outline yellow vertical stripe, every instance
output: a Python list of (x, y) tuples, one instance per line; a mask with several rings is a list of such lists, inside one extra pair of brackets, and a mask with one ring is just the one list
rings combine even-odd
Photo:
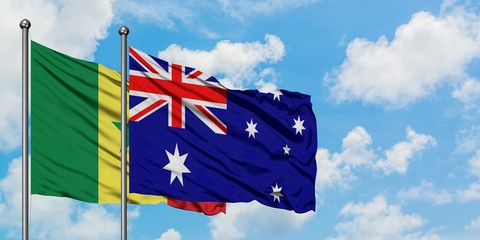
[[(121, 165), (120, 147), (121, 135), (120, 130), (114, 123), (120, 123), (121, 98), (120, 83), (121, 77), (119, 73), (113, 70), (109, 69), (102, 65), (98, 65), (98, 79), (99, 83), (98, 96), (98, 167), (98, 197), (98, 203), (120, 203), (121, 189), (121, 175), (120, 171)], [(166, 198), (161, 196), (155, 196), (135, 194), (128, 194), (129, 203), (153, 203), (166, 202)]]

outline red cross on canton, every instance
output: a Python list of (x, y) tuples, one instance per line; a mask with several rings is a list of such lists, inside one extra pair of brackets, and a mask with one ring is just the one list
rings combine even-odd
[(147, 54), (130, 47), (129, 51), (131, 58), (144, 68), (146, 71), (140, 71), (130, 70), (130, 95), (144, 98), (146, 99), (130, 109), (130, 120), (135, 122), (140, 121), (157, 110), (168, 105), (168, 126), (178, 128), (185, 128), (185, 108), (187, 108), (193, 113), (214, 132), (218, 134), (227, 134), (227, 127), (220, 119), (211, 112), (208, 108), (227, 109), (227, 89), (217, 82), (207, 81), (205, 80), (211, 77), (196, 69), (186, 72), (186, 67), (181, 65), (170, 63), (164, 66), (158, 63)]

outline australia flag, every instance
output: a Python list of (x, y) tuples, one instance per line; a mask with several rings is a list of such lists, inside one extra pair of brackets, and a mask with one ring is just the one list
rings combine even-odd
[(291, 210), (300, 213), (315, 210), (315, 188), (316, 166), (315, 155), (317, 148), (316, 122), (309, 96), (301, 93), (280, 90), (269, 93), (263, 93), (256, 90), (230, 90), (221, 85), (216, 78), (205, 74), (197, 69), (164, 61), (130, 47), (130, 113), (129, 117), (130, 139), (130, 192), (154, 195), (161, 195), (185, 201), (200, 202), (249, 202), (255, 200), (267, 206)]

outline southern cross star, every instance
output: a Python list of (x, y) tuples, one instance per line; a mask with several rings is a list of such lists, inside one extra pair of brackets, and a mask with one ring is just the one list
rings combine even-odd
[(284, 153), (284, 155), (289, 155), (289, 151), (291, 150), (288, 146), (288, 145), (287, 143), (285, 147), (283, 147)]
[(248, 122), (246, 122), (247, 126), (247, 129), (244, 130), (248, 132), (248, 137), (253, 136), (254, 139), (255, 137), (255, 133), (259, 133), (258, 132), (256, 129), (257, 123), (253, 123), (253, 119), (251, 119), (250, 123)]
[(171, 175), (170, 184), (177, 178), (180, 182), (183, 187), (183, 173), (191, 173), (189, 169), (184, 165), (186, 159), (188, 155), (188, 153), (185, 154), (180, 156), (178, 148), (178, 144), (176, 144), (175, 150), (173, 155), (169, 152), (166, 149), (165, 151), (169, 160), (169, 163), (162, 168), (169, 171), (171, 171)]
[(275, 96), (273, 96), (273, 100), (274, 100), (278, 99), (276, 100), (280, 101), (280, 96), (283, 95), (281, 91), (279, 90), (274, 91), (270, 92)]
[(305, 127), (303, 126), (304, 120), (301, 120), (300, 117), (299, 115), (297, 119), (293, 119), (295, 123), (293, 127), (291, 127), (296, 129), (296, 134), (300, 133), (301, 136), (302, 134), (302, 130), (305, 130)]
[(281, 193), (282, 187), (278, 187), (278, 183), (277, 182), (274, 188), (274, 186), (270, 186), (272, 187), (272, 193), (269, 195), (272, 195), (274, 197), (273, 201), (278, 200), (279, 203), (280, 201), (280, 197), (283, 197), (283, 194)]

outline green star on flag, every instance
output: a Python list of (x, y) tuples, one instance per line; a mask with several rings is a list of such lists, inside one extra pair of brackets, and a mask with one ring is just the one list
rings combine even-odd
[[(127, 129), (126, 136), (126, 147), (129, 147), (129, 126), (127, 122), (126, 129)], [(112, 122), (117, 128), (118, 129), (121, 131), (121, 122)]]

